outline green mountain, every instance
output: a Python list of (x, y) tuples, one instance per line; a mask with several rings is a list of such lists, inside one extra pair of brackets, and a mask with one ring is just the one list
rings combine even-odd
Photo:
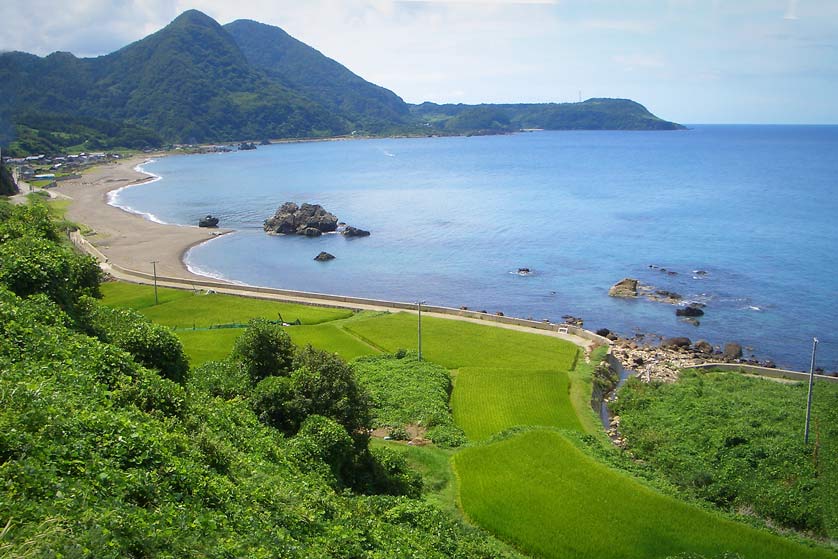
[(393, 92), (366, 81), (335, 61), (289, 35), (282, 29), (249, 20), (238, 20), (224, 26), (251, 64), (279, 82), (353, 121), (357, 127), (369, 131), (385, 131), (396, 125), (406, 125), (410, 116), (409, 106)]
[(18, 52), (0, 54), (0, 146), (7, 146), (12, 154), (49, 153), (71, 149), (88, 150), (120, 147), (141, 149), (171, 143), (228, 142), (247, 139), (320, 137), (346, 135), (352, 132), (377, 135), (396, 134), (452, 134), (509, 132), (523, 128), (571, 129), (674, 129), (680, 126), (658, 119), (639, 104), (625, 100), (594, 99), (581, 103), (513, 105), (408, 105), (393, 92), (368, 82), (335, 61), (288, 35), (282, 29), (243, 19), (223, 26), (199, 11), (189, 9), (162, 30), (110, 54), (94, 58), (79, 58), (62, 51), (44, 57)]
[(483, 133), (506, 132), (525, 129), (572, 130), (673, 130), (684, 129), (681, 125), (662, 120), (651, 113), (641, 104), (625, 99), (613, 99), (593, 98), (580, 103), (502, 104), (462, 105), (425, 103), (411, 107), (412, 114), (428, 125), (457, 133), (479, 131)]

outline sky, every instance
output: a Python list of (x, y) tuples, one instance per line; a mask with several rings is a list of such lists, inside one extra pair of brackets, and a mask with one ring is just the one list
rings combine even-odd
[(187, 9), (198, 9), (223, 24), (239, 19), (251, 19), (280, 27), (366, 79), (391, 90), (410, 103), (563, 102), (594, 97), (614, 97), (635, 99), (661, 118), (682, 123), (777, 123), (838, 124), (838, 0), (200, 0), (1, 0), (0, 22), (9, 22), (0, 36), (0, 50), (19, 50), (41, 55), (64, 50), (83, 57), (105, 54), (156, 31)]

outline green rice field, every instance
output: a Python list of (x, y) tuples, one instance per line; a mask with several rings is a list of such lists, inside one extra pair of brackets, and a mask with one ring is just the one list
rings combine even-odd
[[(599, 461), (562, 433), (588, 434), (601, 443), (610, 445), (590, 405), (592, 366), (575, 345), (550, 336), (422, 315), (423, 358), (447, 369), (454, 380), (450, 406), (456, 425), (464, 431), (470, 443), (458, 450), (397, 446), (425, 477), (425, 498), (444, 509), (458, 513), (533, 557), (663, 558), (689, 551), (714, 559), (729, 551), (743, 558), (838, 557), (838, 553), (823, 546), (811, 547), (663, 494), (625, 472)], [(311, 344), (351, 360), (360, 356), (416, 348), (417, 316), (409, 313), (355, 313), (345, 310), (164, 289), (159, 290), (160, 304), (154, 305), (153, 288), (112, 282), (103, 287), (106, 305), (134, 308), (156, 322), (175, 327), (193, 366), (227, 357), (242, 328), (207, 329), (213, 324), (244, 323), (255, 317), (276, 318), (279, 312), (287, 323), (299, 319), (302, 325), (285, 328), (296, 345)], [(516, 426), (523, 428), (499, 435)]]
[(665, 557), (685, 552), (699, 553), (707, 557), (716, 557), (725, 552), (737, 553), (746, 558), (773, 559), (835, 557), (835, 553), (824, 549), (812, 549), (700, 509), (654, 491), (625, 474), (601, 464), (581, 451), (558, 432), (537, 429), (492, 444), (465, 449), (454, 456), (460, 487), (460, 502), (467, 515), (476, 522), (526, 552), (545, 558), (612, 558)]
[(459, 369), (452, 398), (455, 421), (472, 441), (482, 440), (515, 426), (551, 426), (580, 430), (580, 422), (569, 401), (569, 382), (567, 373), (560, 370), (503, 369), (466, 367)]

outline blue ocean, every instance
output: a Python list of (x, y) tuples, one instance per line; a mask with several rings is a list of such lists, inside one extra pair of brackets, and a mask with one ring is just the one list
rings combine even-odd
[[(587, 131), (535, 132), (504, 136), (366, 140), (279, 144), (233, 153), (164, 157), (144, 165), (144, 170), (160, 177), (159, 181), (121, 190), (113, 197), (114, 204), (165, 223), (196, 224), (199, 217), (212, 213), (235, 232), (191, 249), (186, 263), (198, 273), (255, 285), (436, 304), (560, 322), (565, 314), (582, 318), (587, 329), (608, 328), (624, 336), (646, 333), (704, 339), (718, 346), (731, 341), (742, 343), (748, 356), (774, 360), (778, 365), (808, 370), (813, 336), (819, 339), (817, 366), (838, 371), (838, 337), (833, 333), (838, 297), (838, 126), (758, 126), (696, 125), (683, 132)], [(348, 224), (372, 231), (371, 237), (351, 239), (332, 234), (316, 238), (268, 236), (261, 225), (284, 201), (319, 203)], [(673, 306), (644, 299), (628, 300), (608, 297), (608, 287), (626, 276), (706, 305), (697, 324), (677, 317)], [(312, 260), (322, 250), (337, 257), (326, 264)], [(518, 268), (530, 268), (531, 275), (518, 275)]]

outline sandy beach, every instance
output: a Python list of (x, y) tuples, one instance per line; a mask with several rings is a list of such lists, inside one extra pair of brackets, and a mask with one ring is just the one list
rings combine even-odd
[(86, 172), (81, 178), (62, 182), (53, 191), (72, 200), (66, 216), (70, 220), (87, 225), (96, 232), (85, 238), (100, 250), (111, 262), (128, 269), (151, 273), (153, 261), (157, 261), (157, 274), (166, 276), (188, 279), (206, 279), (189, 271), (183, 261), (184, 254), (191, 247), (230, 230), (159, 224), (107, 204), (107, 193), (120, 188), (145, 183), (152, 178), (133, 169), (149, 157), (133, 157), (119, 162), (100, 165)]

